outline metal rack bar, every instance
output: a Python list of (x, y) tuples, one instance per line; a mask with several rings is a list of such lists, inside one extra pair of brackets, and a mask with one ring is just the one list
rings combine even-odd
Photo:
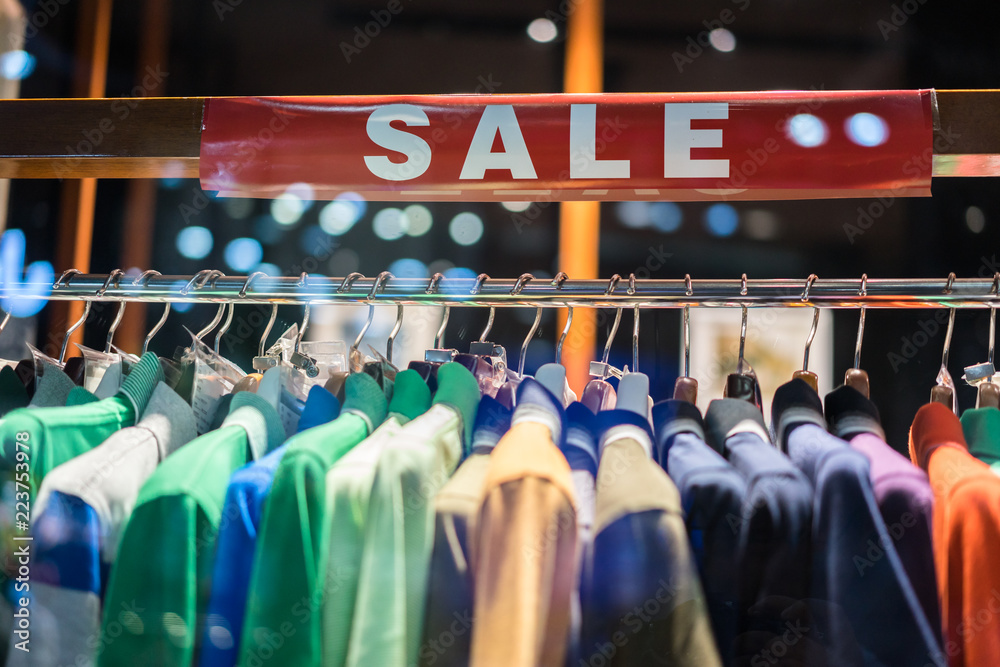
[[(685, 306), (708, 307), (808, 307), (831, 308), (932, 308), (947, 307), (970, 308), (1000, 307), (1000, 301), (993, 290), (993, 278), (955, 279), (949, 287), (949, 279), (868, 279), (864, 296), (859, 278), (813, 280), (804, 299), (805, 279), (729, 280), (634, 280), (634, 289), (624, 280), (608, 294), (609, 280), (565, 280), (557, 284), (541, 279), (530, 280), (512, 295), (517, 279), (487, 279), (477, 286), (477, 279), (440, 279), (428, 291), (428, 280), (352, 276), (347, 279), (322, 277), (267, 277), (257, 273), (249, 286), (243, 276), (217, 276), (183, 294), (182, 289), (191, 282), (192, 276), (151, 276), (135, 285), (133, 280), (121, 279), (116, 286), (109, 283), (107, 274), (77, 274), (58, 284), (45, 298), (55, 300), (173, 302), (212, 302), (309, 304), (367, 303), (378, 304), (520, 307), (573, 307), (623, 308), (631, 306), (677, 308)], [(19, 298), (23, 294), (38, 294), (38, 289), (50, 286), (23, 284), (14, 290), (0, 289), (0, 298)]]

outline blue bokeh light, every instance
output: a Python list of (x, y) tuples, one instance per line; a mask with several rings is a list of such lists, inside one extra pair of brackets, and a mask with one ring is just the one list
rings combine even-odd
[(0, 75), (9, 80), (20, 80), (26, 78), (35, 70), (36, 60), (34, 56), (23, 50), (15, 50), (0, 54)]
[(825, 122), (817, 116), (810, 114), (797, 114), (787, 121), (786, 133), (790, 140), (803, 147), (809, 148), (823, 145), (828, 140), (829, 132)]
[(428, 278), (428, 266), (419, 260), (412, 258), (404, 258), (394, 261), (389, 265), (388, 269), (396, 278)]
[(183, 256), (189, 259), (204, 259), (212, 250), (214, 243), (212, 232), (207, 228), (199, 226), (190, 226), (181, 230), (178, 234), (176, 240), (176, 246), (179, 253)]
[(709, 207), (705, 212), (704, 220), (706, 228), (713, 236), (726, 237), (733, 235), (736, 231), (739, 225), (739, 215), (735, 208), (730, 205), (722, 203), (718, 203)]
[(683, 212), (678, 204), (671, 202), (657, 202), (650, 205), (649, 216), (653, 226), (657, 230), (664, 233), (671, 233), (676, 231), (681, 227), (683, 220)]
[(886, 121), (879, 116), (871, 113), (863, 112), (850, 116), (845, 122), (845, 131), (849, 139), (860, 146), (869, 147), (877, 146), (887, 142), (889, 135), (889, 127)]
[(224, 258), (227, 265), (233, 269), (239, 271), (248, 271), (260, 263), (263, 257), (263, 249), (260, 243), (255, 239), (244, 237), (231, 240), (226, 246), (224, 252)]

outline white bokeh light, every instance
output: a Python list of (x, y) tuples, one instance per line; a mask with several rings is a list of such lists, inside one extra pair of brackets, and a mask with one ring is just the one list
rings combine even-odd
[(449, 233), (451, 237), (457, 244), (465, 246), (471, 246), (478, 242), (483, 236), (484, 228), (482, 219), (474, 213), (470, 212), (463, 212), (455, 216), (451, 221), (449, 225)]
[(408, 228), (408, 223), (405, 213), (400, 209), (391, 207), (380, 210), (376, 213), (373, 220), (373, 231), (379, 238), (389, 241), (396, 240), (403, 237), (406, 233)]
[(787, 135), (794, 143), (807, 148), (816, 147), (826, 143), (829, 133), (825, 122), (817, 116), (810, 114), (798, 114), (789, 119), (786, 129)]
[(541, 43), (547, 43), (553, 41), (558, 35), (558, 30), (554, 22), (546, 18), (539, 18), (532, 21), (527, 28), (527, 32), (530, 38), (535, 41)]

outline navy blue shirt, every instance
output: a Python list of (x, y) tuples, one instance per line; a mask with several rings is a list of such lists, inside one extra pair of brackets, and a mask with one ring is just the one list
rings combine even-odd
[(656, 430), (655, 457), (677, 486), (680, 493), (690, 543), (704, 589), (716, 641), (724, 664), (733, 664), (735, 657), (735, 644), (739, 626), (739, 581), (744, 559), (741, 531), (733, 529), (747, 493), (747, 485), (741, 474), (718, 453), (705, 444), (700, 414), (695, 406), (682, 401), (669, 400), (656, 404), (653, 409), (653, 420)]
[(826, 664), (906, 665), (934, 664), (935, 656), (941, 656), (939, 641), (925, 615), (880, 512), (870, 480), (870, 466), (867, 458), (827, 431), (818, 395), (804, 382), (795, 379), (779, 388), (775, 395), (772, 424), (780, 425), (781, 444), (797, 467), (803, 471), (816, 488), (813, 509), (811, 598), (827, 603), (827, 617), (823, 627)]
[(740, 595), (741, 631), (752, 633), (749, 637), (776, 636), (787, 631), (787, 611), (808, 597), (810, 576), (810, 546), (813, 489), (808, 479), (789, 459), (770, 444), (761, 413), (753, 404), (737, 399), (718, 399), (711, 402), (705, 417), (709, 445), (724, 455), (743, 476), (747, 485), (747, 494), (738, 516), (726, 518), (733, 531), (740, 531), (743, 557), (742, 575), (739, 583)]

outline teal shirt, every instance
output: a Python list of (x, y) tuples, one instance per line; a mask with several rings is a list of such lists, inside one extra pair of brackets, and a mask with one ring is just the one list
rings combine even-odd
[(354, 614), (351, 624), (347, 661), (348, 667), (409, 667), (417, 664), (426, 598), (434, 525), (434, 497), (455, 470), (470, 439), (480, 398), (477, 379), (466, 368), (456, 363), (447, 363), (438, 368), (438, 388), (431, 408), (401, 428), (386, 446), (379, 459), (372, 488)]
[(286, 452), (278, 468), (263, 514), (250, 583), (238, 662), (242, 667), (254, 667), (262, 663), (302, 667), (321, 664), (321, 610), (324, 597), (332, 510), (326, 487), (326, 473), (338, 460), (369, 435), (386, 417), (387, 403), (382, 390), (372, 378), (363, 374), (354, 374), (346, 380), (344, 405), (340, 416), (331, 422), (298, 433), (289, 441)]
[(331, 502), (329, 547), (324, 598), (322, 608), (322, 666), (337, 667), (345, 665), (363, 555), (365, 530), (368, 522), (370, 497), (378, 463), (385, 448), (405, 424), (427, 411), (431, 402), (430, 390), (416, 370), (406, 370), (396, 375), (393, 396), (387, 420), (370, 436), (335, 464), (327, 474), (326, 483)]
[(57, 466), (99, 445), (109, 436), (122, 428), (134, 425), (146, 406), (156, 386), (163, 378), (158, 356), (148, 352), (134, 367), (116, 395), (106, 399), (84, 404), (74, 404), (72, 391), (68, 406), (43, 408), (20, 408), (9, 413), (0, 423), (0, 442), (5, 466), (20, 472), (28, 471), (31, 488), (36, 491), (47, 473)]
[(960, 418), (964, 435), (971, 454), (991, 467), (995, 473), (1000, 474), (1000, 409), (989, 407), (984, 408), (967, 409)]
[(112, 570), (104, 606), (101, 636), (96, 655), (98, 667), (150, 665), (161, 667), (189, 667), (195, 657), (199, 625), (208, 601), (213, 557), (229, 478), (235, 470), (281, 444), (283, 433), (277, 413), (265, 400), (247, 391), (235, 394), (229, 414), (220, 429), (205, 434), (165, 459), (143, 486), (121, 542), (118, 557)]

